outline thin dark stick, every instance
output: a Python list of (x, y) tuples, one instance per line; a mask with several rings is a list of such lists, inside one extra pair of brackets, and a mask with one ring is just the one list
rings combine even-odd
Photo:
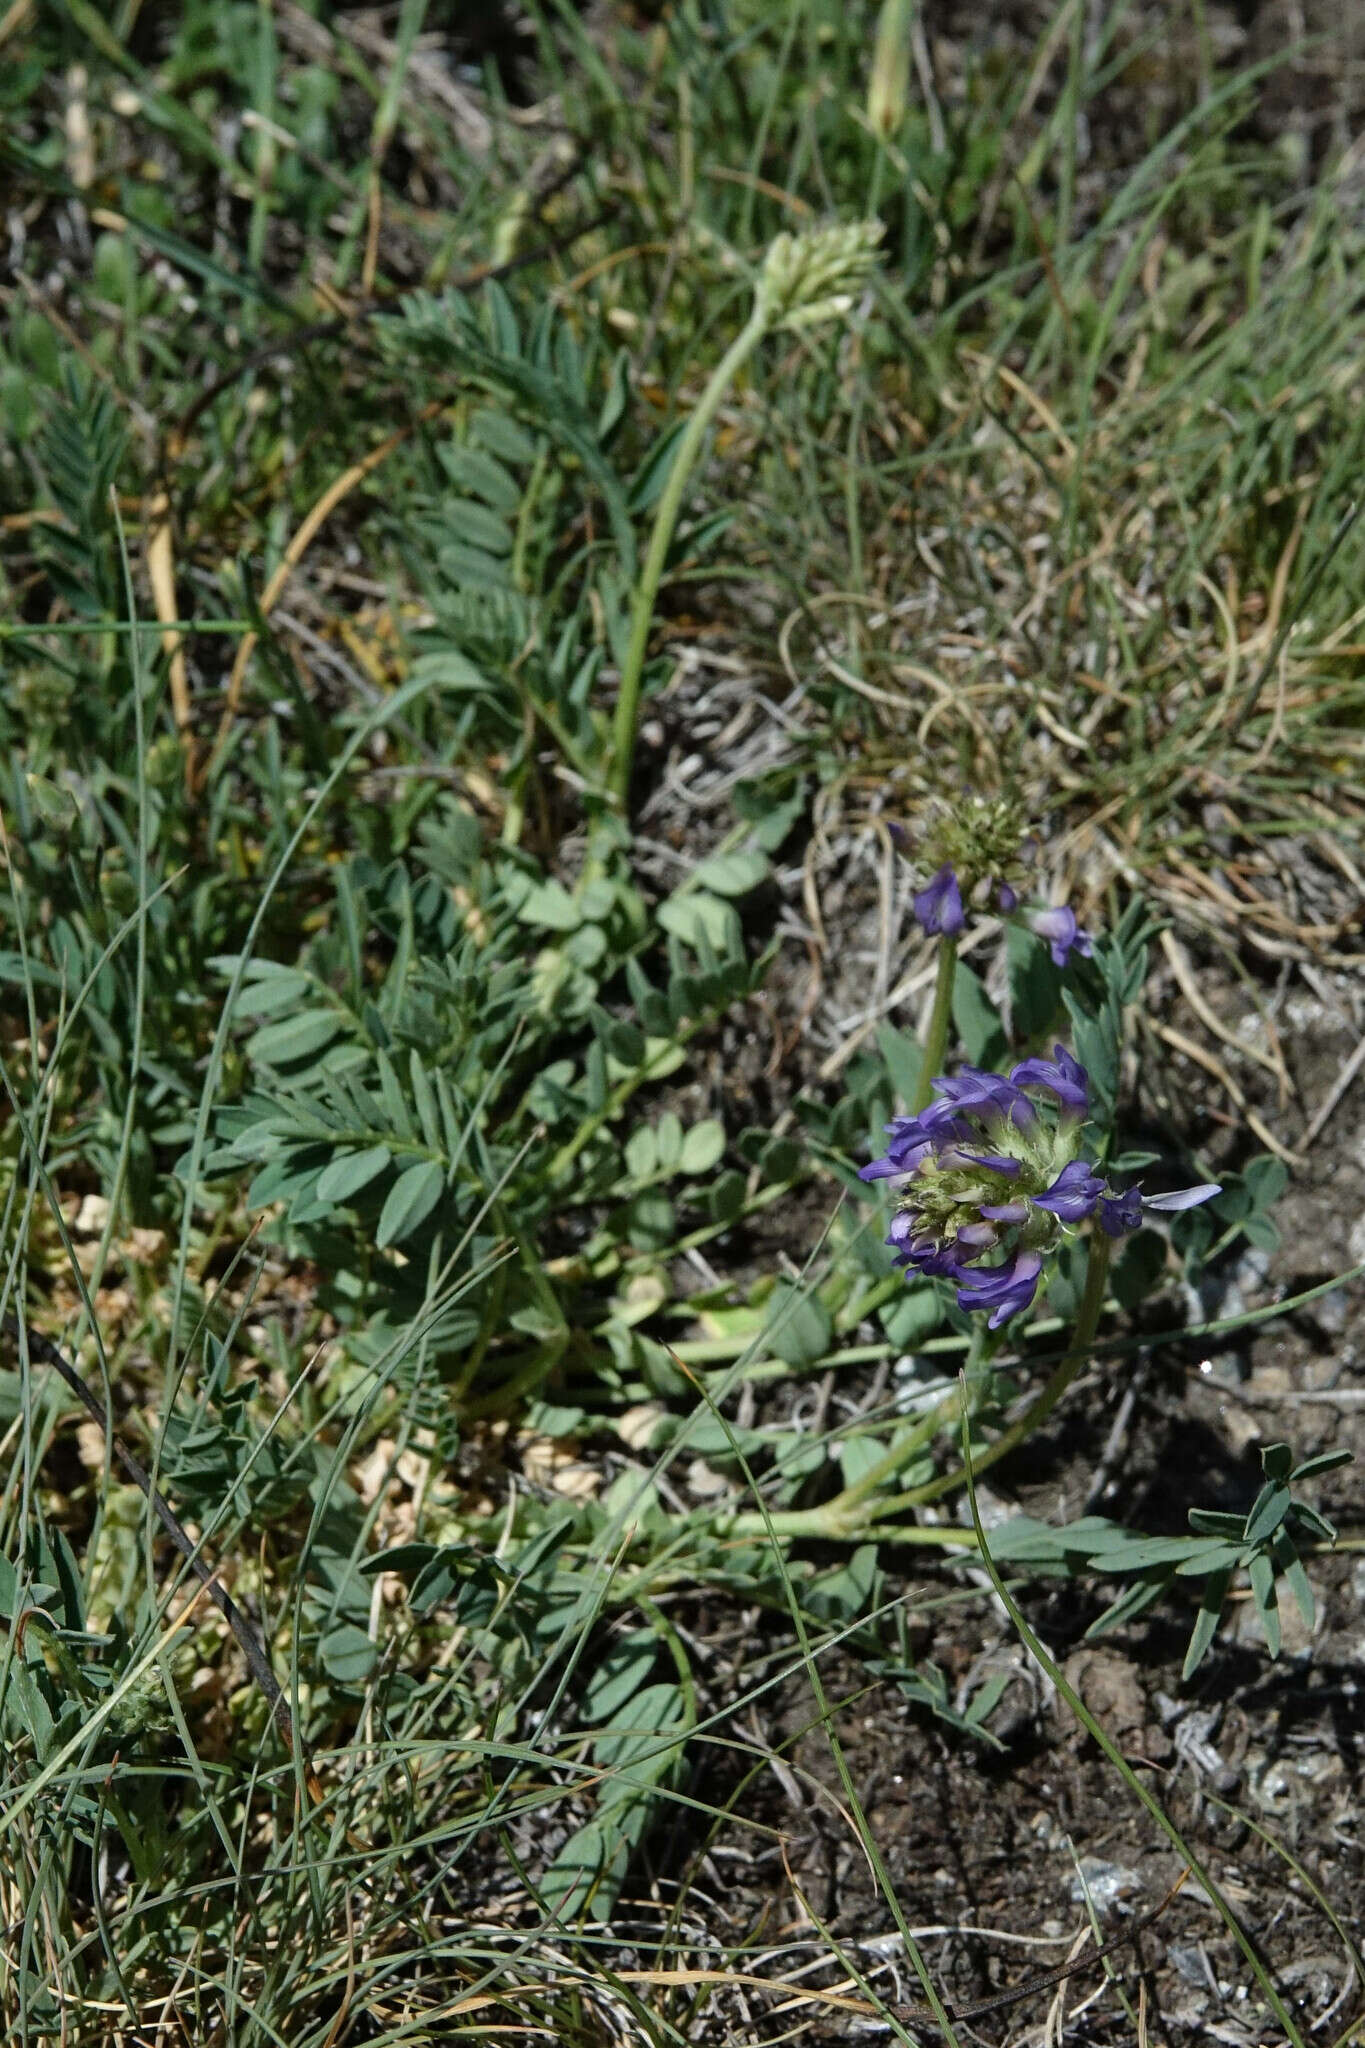
[(225, 1619), (269, 1705), (285, 1743), (293, 1750), (294, 1734), (292, 1715), (261, 1638), (202, 1558), (197, 1548), (136, 1456), (128, 1450), (113, 1430), (104, 1404), (58, 1346), (40, 1332), (21, 1324), (17, 1318), (6, 1314), (0, 1327), (21, 1348), (40, 1361), (52, 1366), (107, 1435), (113, 1453), (152, 1506), (170, 1538)]
[[(1087, 1955), (1031, 1980), (1026, 1984), (967, 2007), (957, 2008), (945, 2003), (944, 2010), (951, 2021), (972, 2021), (1036, 1995), (1090, 1969), (1134, 1941), (1161, 1917), (1190, 1874), (1185, 1870), (1159, 1904), (1126, 1930)], [(895, 2003), (884, 2008), (898, 2020), (918, 2025), (937, 2024), (934, 2014), (926, 2007)]]

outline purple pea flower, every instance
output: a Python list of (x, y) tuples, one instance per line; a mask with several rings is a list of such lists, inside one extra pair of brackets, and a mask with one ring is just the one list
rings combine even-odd
[(1108, 1236), (1116, 1238), (1139, 1227), (1142, 1220), (1142, 1198), (1138, 1188), (1131, 1188), (1116, 1196), (1107, 1195), (1099, 1201), (1099, 1216), (1101, 1225)]
[(1000, 912), (1007, 915), (1016, 909), (1019, 901), (1017, 892), (1009, 883), (1002, 880), (996, 884), (995, 895), (996, 905)]
[(903, 1209), (893, 1219), (890, 1231), (885, 1241), (894, 1251), (896, 1264), (925, 1275), (959, 1281), (965, 1276), (965, 1267), (954, 1249), (940, 1244), (933, 1237), (922, 1234), (921, 1220), (913, 1210)]
[(1076, 1159), (1066, 1165), (1046, 1192), (1034, 1197), (1035, 1205), (1066, 1223), (1078, 1222), (1092, 1214), (1097, 1203), (1106, 1192), (1105, 1185), (1084, 1160)]
[(955, 937), (964, 929), (965, 917), (961, 891), (956, 873), (951, 864), (945, 862), (925, 887), (913, 896), (913, 914), (926, 935)]
[[(961, 1308), (986, 1312), (992, 1329), (1034, 1303), (1048, 1257), (1073, 1227), (1093, 1217), (1111, 1238), (1138, 1228), (1147, 1209), (1172, 1212), (1195, 1206), (1220, 1192), (1213, 1183), (1144, 1198), (1139, 1188), (1117, 1191), (1079, 1148), (1090, 1088), (1084, 1068), (1059, 1044), (1052, 1059), (1027, 1059), (1005, 1077), (969, 1066), (934, 1081), (936, 1095), (921, 1113), (889, 1123), (887, 1153), (861, 1169), (862, 1180), (895, 1180), (899, 1204), (886, 1241), (903, 1271), (952, 1282)], [(1022, 1092), (1025, 1087), (1053, 1098), (1046, 1114)]]
[(866, 1181), (899, 1177), (912, 1172), (931, 1151), (956, 1136), (970, 1136), (972, 1127), (960, 1119), (953, 1104), (940, 1100), (932, 1102), (918, 1116), (897, 1118), (885, 1126), (890, 1141), (885, 1155), (859, 1170), (859, 1177)]
[(1073, 912), (1065, 906), (1026, 912), (1025, 921), (1032, 932), (1048, 943), (1054, 964), (1065, 969), (1073, 950), (1088, 958), (1093, 953), (1093, 943), (1090, 935), (1080, 928)]
[(970, 1274), (957, 1293), (958, 1305), (965, 1310), (989, 1310), (988, 1326), (994, 1329), (1011, 1316), (1030, 1306), (1035, 1296), (1043, 1263), (1041, 1253), (1021, 1249), (1004, 1265)]
[(1054, 1048), (1054, 1061), (1035, 1057), (1020, 1063), (1012, 1069), (1009, 1079), (1016, 1087), (1034, 1086), (1047, 1088), (1057, 1095), (1064, 1108), (1084, 1116), (1088, 1110), (1088, 1077), (1084, 1068), (1058, 1043)]
[(962, 1118), (974, 1115), (1000, 1116), (1023, 1128), (1036, 1120), (1036, 1111), (1013, 1076), (1004, 1077), (967, 1065), (957, 1076), (936, 1076), (933, 1085), (942, 1099), (951, 1105), (955, 1115)]

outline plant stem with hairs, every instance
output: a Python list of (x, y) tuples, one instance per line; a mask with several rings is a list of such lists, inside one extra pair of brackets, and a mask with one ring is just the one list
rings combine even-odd
[(756, 278), (752, 313), (712, 374), (679, 440), (653, 523), (646, 557), (634, 592), (628, 642), (613, 721), (607, 788), (614, 810), (625, 810), (634, 759), (644, 666), (657, 595), (686, 490), (707, 433), (729, 389), (763, 337), (771, 331), (798, 331), (850, 314), (857, 290), (872, 270), (881, 225), (866, 221), (815, 229), (799, 235), (781, 233), (769, 247)]

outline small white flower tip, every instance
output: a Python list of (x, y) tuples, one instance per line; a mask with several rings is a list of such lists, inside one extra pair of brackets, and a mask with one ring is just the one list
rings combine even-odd
[(1202, 1184), (1192, 1187), (1163, 1194), (1143, 1197), (1143, 1208), (1165, 1212), (1178, 1212), (1198, 1206), (1218, 1195), (1222, 1191), (1221, 1184)]

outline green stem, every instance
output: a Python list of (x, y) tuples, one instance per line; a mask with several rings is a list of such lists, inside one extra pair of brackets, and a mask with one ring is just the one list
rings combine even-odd
[[(1024, 1414), (989, 1445), (972, 1456), (972, 1471), (979, 1474), (1012, 1452), (1046, 1421), (1085, 1362), (1089, 1360), (1104, 1302), (1109, 1265), (1110, 1241), (1103, 1232), (1092, 1228), (1084, 1289), (1071, 1345), (1045, 1385)], [(903, 1506), (931, 1501), (965, 1483), (969, 1474), (963, 1464), (902, 1495)]]
[(714, 371), (679, 442), (656, 513), (648, 550), (633, 601), (630, 634), (614, 717), (609, 782), (610, 795), (617, 808), (625, 809), (633, 765), (642, 678), (655, 604), (667, 556), (687, 486), (705, 436), (731, 384), (767, 330), (768, 311), (757, 303), (749, 319)]
[[(818, 1508), (775, 1513), (770, 1519), (778, 1532), (788, 1538), (848, 1540), (856, 1536), (891, 1533), (886, 1517), (937, 1498), (965, 1483), (969, 1472), (961, 1465), (923, 1485), (905, 1490), (893, 1500), (864, 1508), (870, 1497), (889, 1481), (959, 1408), (965, 1422), (965, 1391), (935, 1406), (859, 1480)], [(1021, 1418), (972, 1459), (972, 1470), (979, 1473), (1010, 1453), (1045, 1421), (1089, 1357), (1104, 1303), (1109, 1263), (1109, 1239), (1097, 1231), (1091, 1236), (1085, 1285), (1071, 1344), (1042, 1390)], [(960, 1543), (963, 1533), (931, 1526), (918, 1529), (896, 1524), (896, 1539), (929, 1543)], [(755, 1533), (740, 1516), (732, 1527), (735, 1534)]]
[(934, 1076), (943, 1065), (951, 1022), (953, 990), (957, 957), (957, 944), (954, 938), (945, 936), (940, 939), (933, 1005), (923, 1047), (920, 1073), (910, 1113), (917, 1115), (927, 1106), (931, 1096)]
[(880, 1524), (871, 1518), (855, 1530), (833, 1516), (834, 1503), (808, 1509), (761, 1511), (739, 1511), (711, 1524), (725, 1539), (759, 1539), (770, 1533), (787, 1541), (805, 1540), (838, 1542), (871, 1537), (912, 1545), (944, 1549), (976, 1548), (976, 1540), (972, 1530), (955, 1525)]

